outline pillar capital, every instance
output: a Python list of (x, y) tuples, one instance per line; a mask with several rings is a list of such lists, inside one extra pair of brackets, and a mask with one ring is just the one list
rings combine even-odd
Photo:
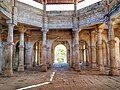
[(12, 20), (7, 20), (7, 22), (6, 22), (8, 25), (8, 30), (10, 28), (14, 28), (15, 25), (13, 24)]
[(115, 46), (116, 41), (114, 40), (109, 40), (108, 43), (110, 45)]
[(95, 36), (96, 32), (97, 31), (91, 31), (91, 32), (90, 36), (93, 37)]
[(26, 31), (26, 29), (20, 29), (19, 32), (21, 33), (25, 33)]
[(73, 32), (78, 32), (78, 34), (81, 30), (77, 28), (73, 28), (73, 30), (72, 28)]
[(113, 28), (119, 28), (120, 26), (119, 24), (120, 20), (120, 19), (112, 18), (107, 25), (110, 29), (110, 27)]
[(10, 19), (11, 20), (7, 20), (6, 22), (8, 25), (12, 25), (13, 27), (18, 24), (15, 22), (13, 21), (15, 20)]
[(94, 30), (90, 32), (92, 33), (90, 34), (95, 34), (97, 32)]
[(7, 20), (6, 23), (9, 24), (13, 24), (12, 20)]
[(19, 25), (18, 28), (20, 33), (25, 33), (26, 31), (26, 29), (24, 25)]
[(40, 31), (45, 32), (46, 32), (46, 33), (50, 30), (48, 29), (43, 29)]
[(101, 33), (105, 30), (103, 28), (99, 27), (97, 31), (97, 33)]

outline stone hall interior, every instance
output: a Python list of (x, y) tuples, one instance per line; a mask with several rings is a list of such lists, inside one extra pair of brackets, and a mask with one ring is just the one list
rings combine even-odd
[[(41, 8), (30, 5), (19, 0), (0, 0), (0, 90), (62, 90), (89, 90), (120, 90), (120, 28), (120, 0), (100, 0), (96, 2), (86, 6), (79, 8), (79, 4), (83, 5), (83, 3), (87, 2), (92, 0), (33, 0), (32, 2), (36, 3), (37, 6), (41, 5)], [(54, 6), (52, 10), (48, 10), (48, 6)], [(60, 11), (55, 9), (61, 4)], [(72, 7), (72, 10), (68, 10), (67, 11), (68, 7)], [(66, 10), (62, 10), (64, 6)], [(49, 83), (43, 83), (47, 81)], [(37, 84), (39, 86), (33, 86)], [(28, 1), (24, 0), (22, 1)]]

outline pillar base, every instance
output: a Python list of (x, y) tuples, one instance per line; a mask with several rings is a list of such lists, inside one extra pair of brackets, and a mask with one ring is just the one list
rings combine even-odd
[(4, 72), (4, 76), (6, 77), (10, 77), (13, 76), (13, 70), (10, 68), (6, 68)]
[(99, 68), (100, 72), (103, 72), (105, 69), (103, 65), (99, 65)]
[(74, 70), (75, 68), (75, 64), (73, 62), (72, 67)]
[(19, 66), (18, 68), (18, 72), (23, 72), (24, 70), (24, 66)]
[(111, 70), (109, 72), (110, 77), (111, 76), (119, 76), (119, 71), (115, 69)]
[(103, 75), (105, 70), (103, 65), (99, 66), (99, 70)]
[(47, 63), (47, 69), (50, 69), (51, 65), (50, 63)]
[(42, 65), (41, 70), (42, 72), (46, 72), (47, 70), (47, 65)]
[(93, 63), (92, 66), (93, 69), (96, 68), (96, 63)]
[(81, 71), (79, 64), (75, 64), (75, 71)]
[(32, 65), (30, 63), (26, 63), (25, 69), (26, 68), (27, 69), (31, 69)]

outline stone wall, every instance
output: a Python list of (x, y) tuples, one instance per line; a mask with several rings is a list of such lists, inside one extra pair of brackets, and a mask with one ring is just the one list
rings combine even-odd
[(22, 23), (31, 25), (39, 27), (42, 27), (42, 17), (43, 13), (42, 10), (39, 9), (28, 5), (26, 4), (24, 4), (20, 2), (19, 1), (17, 6), (18, 10), (18, 23)]
[(72, 28), (72, 19), (73, 11), (50, 11), (48, 12), (49, 22), (49, 28)]
[(110, 16), (114, 16), (116, 14), (120, 12), (120, 0), (112, 0), (109, 7), (110, 13), (109, 11)]
[[(103, 22), (104, 10), (102, 7), (102, 2), (97, 2), (99, 3), (96, 3), (87, 7), (83, 8), (79, 10), (78, 9), (79, 20), (79, 24), (80, 26), (84, 26), (92, 24), (94, 24), (98, 23)], [(43, 13), (42, 10), (36, 8), (25, 4), (19, 2), (18, 5), (18, 21), (19, 23), (23, 23), (33, 25), (38, 27), (42, 27), (42, 17)], [(72, 20), (74, 12), (72, 11), (47, 11), (48, 19), (48, 23), (49, 29), (60, 28), (72, 28), (73, 26), (73, 18)]]
[(80, 18), (79, 25), (80, 26), (87, 26), (92, 24), (96, 24), (102, 22), (103, 22), (104, 19), (103, 18), (105, 12), (104, 11), (104, 7), (102, 7), (102, 2), (98, 2), (96, 3), (91, 5), (87, 7), (83, 8), (79, 10), (78, 9), (79, 20)]
[(0, 11), (5, 17), (10, 18), (11, 18), (12, 6), (10, 0), (2, 0), (4, 1), (0, 1)]

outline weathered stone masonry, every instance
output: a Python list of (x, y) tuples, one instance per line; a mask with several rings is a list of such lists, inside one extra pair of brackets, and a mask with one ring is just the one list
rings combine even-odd
[[(74, 0), (74, 11), (46, 11), (46, 6), (47, 4), (46, 0), (42, 2), (43, 6), (43, 10), (27, 5), (16, 0), (4, 0), (0, 2), (0, 73), (4, 73), (5, 76), (13, 76), (13, 70), (22, 71), (25, 69), (30, 69), (36, 66), (41, 66), (41, 71), (47, 71), (52, 65), (54, 61), (54, 50), (57, 45), (62, 44), (66, 47), (67, 51), (67, 61), (70, 67), (77, 71), (81, 71), (80, 63), (88, 65), (90, 69), (94, 69), (98, 68), (104, 75), (105, 67), (109, 67), (110, 70), (109, 75), (118, 75), (118, 68), (120, 67), (120, 63), (119, 40), (120, 36), (119, 34), (120, 18), (119, 20), (120, 15), (119, 11), (120, 11), (120, 0), (103, 0), (84, 8), (77, 10), (77, 0)], [(35, 57), (36, 53), (38, 57)]]

